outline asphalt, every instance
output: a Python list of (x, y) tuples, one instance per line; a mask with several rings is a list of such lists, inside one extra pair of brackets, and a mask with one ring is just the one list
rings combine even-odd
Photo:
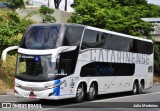
[[(56, 100), (45, 100), (41, 101), (37, 99), (36, 99), (16, 98), (13, 94), (13, 93), (10, 92), (5, 95), (0, 95), (0, 103), (3, 102), (21, 104), (37, 104), (42, 106), (42, 108), (35, 109), (37, 108), (32, 109), (24, 108), (23, 110), (25, 111), (31, 111), (29, 110), (36, 111), (74, 111), (72, 110), (81, 111), (86, 111), (84, 110), (91, 111), (131, 111), (160, 111), (160, 84), (154, 84), (152, 88), (144, 91), (143, 94), (137, 95), (131, 95), (131, 94), (127, 92), (123, 93), (119, 93), (102, 95), (98, 96), (95, 101), (85, 101), (82, 103), (75, 103), (73, 99)], [(17, 111), (23, 111), (20, 109), (15, 108), (17, 109), (12, 108), (14, 109), (0, 109), (0, 111), (12, 111), (10, 110)], [(152, 107), (149, 107), (149, 105), (151, 106), (152, 104)], [(146, 105), (146, 107), (143, 106)]]

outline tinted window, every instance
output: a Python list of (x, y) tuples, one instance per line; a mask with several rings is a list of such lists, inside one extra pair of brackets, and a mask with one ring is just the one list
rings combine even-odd
[(96, 76), (132, 76), (134, 74), (135, 68), (135, 64), (121, 63), (116, 63), (100, 62), (93, 62), (88, 64), (87, 64), (82, 67), (80, 74), (81, 77)]
[(24, 35), (24, 38), (21, 45), (22, 48), (33, 49), (50, 49), (55, 48), (55, 47), (57, 40), (59, 34), (60, 26), (33, 26), (29, 28), (28, 28)]
[(133, 43), (133, 44), (130, 51), (136, 53), (148, 54), (152, 54), (153, 52), (153, 44), (152, 43), (138, 40), (135, 40), (134, 38)]
[(120, 36), (112, 34), (104, 33), (92, 30), (86, 29), (84, 33), (84, 37), (83, 37), (81, 49), (92, 48), (103, 48), (111, 50), (123, 51), (130, 52), (146, 54), (152, 54), (153, 52), (153, 44), (151, 42), (147, 42), (143, 41), (130, 38)]
[(83, 37), (81, 49), (92, 48), (103, 48), (104, 40), (103, 36), (102, 38), (102, 33), (97, 31), (86, 29), (84, 33), (84, 36)]
[(148, 54), (152, 54), (153, 52), (153, 45), (152, 43), (139, 40), (128, 38), (115, 35), (111, 34), (104, 33), (103, 35), (102, 33), (103, 38), (105, 38), (105, 43), (104, 47), (105, 49), (114, 50), (121, 51), (132, 52), (137, 53)]
[(84, 28), (82, 27), (67, 27), (64, 38), (63, 46), (79, 46), (80, 44), (81, 39), (83, 31)]
[(130, 47), (132, 44), (132, 39), (127, 38), (115, 35), (105, 33), (104, 35), (105, 39), (105, 43), (104, 48), (107, 49), (113, 50), (124, 51), (129, 51)]

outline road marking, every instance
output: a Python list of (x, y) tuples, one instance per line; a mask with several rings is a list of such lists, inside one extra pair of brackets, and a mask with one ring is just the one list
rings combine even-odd
[(10, 103), (15, 102), (19, 102), (17, 101), (4, 101), (7, 102), (12, 102)]
[(142, 94), (137, 95), (133, 95), (129, 96), (119, 97), (107, 99), (100, 100), (92, 101), (90, 102), (101, 102), (111, 100), (119, 99), (131, 97), (141, 96), (145, 96), (151, 94), (156, 94), (160, 93), (160, 92), (156, 92), (152, 93)]
[(58, 109), (56, 108), (43, 108), (37, 111), (44, 111), (54, 109)]
[(70, 107), (68, 106), (73, 106), (80, 105), (92, 102), (101, 102), (109, 100), (119, 99), (124, 98), (138, 96), (143, 96), (141, 95), (145, 96), (149, 94), (155, 94), (160, 93), (160, 92), (155, 92), (153, 93), (142, 94), (136, 95), (126, 96), (122, 97), (118, 97), (114, 98), (106, 99), (101, 100), (91, 101), (80, 103), (76, 103), (68, 105), (64, 105), (59, 107), (57, 105), (57, 108), (52, 108), (54, 109), (61, 108)]
[(10, 96), (6, 94), (4, 95), (0, 95), (1, 96)]
[[(52, 109), (56, 109), (60, 108), (71, 107), (69, 106), (73, 107), (71, 106), (82, 105), (87, 103), (96, 102), (103, 102), (104, 101), (105, 102), (106, 101), (118, 99), (125, 98), (133, 97), (140, 96), (146, 96), (152, 94), (160, 94), (160, 92), (156, 92), (152, 93), (142, 94), (137, 95), (133, 95), (120, 97), (113, 98), (100, 100), (90, 101), (85, 101), (82, 103), (75, 103), (67, 105), (59, 106), (58, 106), (55, 108), (45, 108), (41, 107), (43, 108), (38, 111), (44, 111)], [(4, 101), (7, 102), (19, 102), (17, 101)], [(13, 96), (11, 95), (0, 95), (1, 96)]]
[(71, 106), (81, 105), (84, 104), (92, 102), (90, 101), (86, 102), (85, 100), (83, 103), (75, 103), (68, 105), (64, 105), (56, 108), (63, 108)]

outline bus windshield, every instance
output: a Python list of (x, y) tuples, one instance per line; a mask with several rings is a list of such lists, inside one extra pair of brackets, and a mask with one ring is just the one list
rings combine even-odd
[(58, 72), (56, 67), (56, 63), (51, 62), (51, 55), (34, 56), (24, 55), (19, 54), (18, 56), (17, 65), (17, 69), (16, 74), (17, 78), (22, 79), (20, 80), (33, 81), (48, 81), (46, 80), (57, 78), (57, 74)]
[(58, 25), (54, 25), (56, 26), (32, 26), (27, 29), (23, 37), (22, 43), (20, 47), (30, 49), (39, 49), (37, 50), (46, 49), (51, 49), (55, 48), (57, 40), (59, 34), (60, 26)]

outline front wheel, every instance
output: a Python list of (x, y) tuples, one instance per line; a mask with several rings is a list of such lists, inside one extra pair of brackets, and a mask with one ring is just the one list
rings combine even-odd
[(95, 85), (96, 84), (92, 83), (89, 89), (88, 96), (87, 94), (87, 99), (90, 101), (94, 100), (96, 96), (96, 90)]
[(84, 99), (85, 94), (83, 84), (80, 84), (77, 89), (76, 94), (76, 99), (75, 97), (76, 102), (82, 102)]

